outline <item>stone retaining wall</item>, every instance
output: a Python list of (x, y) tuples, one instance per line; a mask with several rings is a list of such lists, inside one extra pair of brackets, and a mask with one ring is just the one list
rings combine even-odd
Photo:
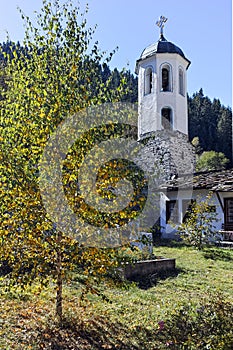
[(168, 271), (174, 271), (175, 269), (175, 259), (170, 259), (163, 258), (159, 259), (149, 260), (144, 261), (140, 261), (133, 265), (130, 264), (125, 267), (124, 271), (124, 275), (126, 279), (135, 280), (151, 275), (164, 273)]

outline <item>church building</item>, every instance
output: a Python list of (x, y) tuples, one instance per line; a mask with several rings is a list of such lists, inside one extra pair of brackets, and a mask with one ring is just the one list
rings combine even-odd
[(159, 216), (154, 228), (158, 227), (163, 238), (175, 238), (175, 232), (174, 225), (170, 225), (170, 220), (177, 225), (182, 222), (189, 207), (193, 200), (204, 200), (210, 191), (213, 192), (213, 209), (217, 212), (216, 230), (233, 231), (233, 169), (229, 170), (195, 174), (195, 163), (196, 157), (194, 149), (189, 141), (188, 134), (187, 78), (188, 69), (191, 63), (180, 48), (165, 38), (163, 31), (164, 25), (167, 19), (161, 16), (157, 24), (160, 29), (160, 36), (158, 41), (144, 49), (140, 57), (136, 62), (136, 67), (135, 71), (138, 76), (138, 141), (144, 143), (144, 158), (151, 163), (156, 163), (160, 169), (158, 183), (160, 196), (159, 203)]

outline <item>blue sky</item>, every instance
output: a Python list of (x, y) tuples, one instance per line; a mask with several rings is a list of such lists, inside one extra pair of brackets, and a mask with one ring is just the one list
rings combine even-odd
[[(202, 87), (205, 95), (211, 98), (219, 98), (225, 106), (232, 106), (232, 7), (231, 0), (113, 0), (89, 0), (89, 13), (87, 17), (89, 25), (98, 25), (94, 38), (99, 41), (100, 48), (110, 52), (118, 45), (119, 49), (111, 63), (111, 68), (117, 67), (120, 69), (127, 66), (134, 72), (135, 63), (146, 46), (158, 40), (159, 36), (159, 30), (155, 23), (161, 14), (168, 17), (164, 32), (166, 38), (174, 43), (182, 49), (188, 59), (192, 62), (188, 72), (188, 91), (191, 95)], [(0, 42), (5, 41), (6, 37), (5, 31), (8, 30), (12, 40), (22, 40), (24, 31), (20, 16), (17, 10), (17, 5), (30, 17), (34, 16), (33, 11), (40, 9), (43, 0), (8, 0), (1, 3), (0, 22)], [(85, 5), (86, 1), (80, 0), (81, 6)], [(74, 0), (75, 5), (79, 2)]]

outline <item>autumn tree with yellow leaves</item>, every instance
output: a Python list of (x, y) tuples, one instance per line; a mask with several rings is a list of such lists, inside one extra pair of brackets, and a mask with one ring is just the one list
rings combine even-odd
[[(100, 51), (97, 43), (93, 43), (94, 30), (87, 27), (86, 15), (88, 10), (83, 13), (69, 1), (62, 5), (59, 0), (43, 0), (43, 7), (36, 15), (36, 24), (21, 12), (25, 25), (24, 50), (16, 50), (16, 46), (12, 44), (10, 52), (6, 53), (0, 75), (3, 82), (1, 86), (0, 115), (0, 133), (1, 137), (0, 152), (0, 212), (1, 216), (0, 239), (0, 264), (7, 263), (10, 270), (8, 277), (10, 285), (19, 284), (23, 286), (30, 284), (35, 280), (39, 280), (43, 285), (52, 277), (56, 282), (56, 314), (62, 320), (62, 283), (78, 265), (82, 266), (85, 276), (104, 274), (109, 269), (117, 267), (120, 261), (114, 249), (99, 249), (91, 247), (84, 247), (74, 238), (59, 230), (48, 216), (44, 207), (38, 183), (39, 173), (39, 161), (50, 136), (68, 115), (73, 115), (88, 107), (108, 102), (117, 102), (126, 90), (123, 79), (117, 89), (112, 89), (111, 75), (106, 82), (101, 79), (99, 68), (109, 62), (113, 53), (104, 59), (105, 53)], [(77, 156), (72, 158), (70, 154), (65, 161), (63, 177), (68, 197), (72, 198), (74, 182), (68, 171), (77, 160)], [(87, 144), (92, 141), (90, 134), (83, 142)], [(115, 126), (111, 124), (109, 134), (116, 131)], [(142, 184), (140, 176), (134, 185)], [(76, 147), (76, 151), (83, 147), (80, 143)], [(115, 218), (120, 224), (121, 216)], [(122, 220), (129, 214), (123, 213)], [(144, 202), (146, 198), (140, 198), (140, 202)], [(86, 286), (90, 285), (86, 278)], [(100, 185), (99, 192), (103, 191)]]

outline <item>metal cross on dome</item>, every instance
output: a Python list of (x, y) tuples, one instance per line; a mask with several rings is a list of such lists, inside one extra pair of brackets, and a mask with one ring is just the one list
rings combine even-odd
[(163, 31), (164, 25), (168, 19), (169, 18), (167, 18), (164, 16), (160, 16), (160, 18), (156, 23), (156, 24), (160, 29), (160, 36), (163, 36)]

